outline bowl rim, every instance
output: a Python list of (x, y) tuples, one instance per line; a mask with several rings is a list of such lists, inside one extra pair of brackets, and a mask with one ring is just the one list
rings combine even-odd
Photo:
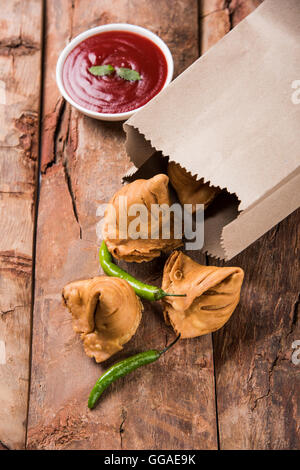
[[(174, 67), (173, 57), (166, 43), (157, 35), (148, 29), (140, 26), (127, 23), (111, 23), (109, 24), (101, 25), (84, 31), (70, 41), (61, 52), (58, 58), (56, 66), (56, 79), (57, 85), (62, 96), (73, 106), (84, 114), (101, 120), (125, 120), (144, 107), (164, 89), (171, 81), (173, 77)], [(89, 37), (90, 37), (105, 31), (129, 31), (138, 34), (151, 40), (159, 47), (165, 58), (167, 63), (167, 76), (164, 84), (161, 90), (150, 100), (142, 106), (126, 112), (120, 113), (103, 113), (90, 110), (80, 105), (73, 100), (66, 91), (63, 83), (62, 76), (64, 62), (71, 51), (81, 42)]]

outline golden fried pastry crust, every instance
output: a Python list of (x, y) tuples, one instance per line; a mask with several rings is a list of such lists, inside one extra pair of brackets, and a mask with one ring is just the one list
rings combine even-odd
[(213, 200), (220, 191), (220, 189), (212, 186), (208, 183), (204, 183), (203, 177), (199, 180), (177, 163), (173, 162), (169, 162), (168, 167), (168, 173), (171, 183), (175, 190), (182, 205), (187, 204), (193, 204), (192, 212), (196, 212), (196, 204), (204, 204), (205, 209)]
[(105, 276), (100, 276), (91, 279), (75, 281), (70, 283), (65, 286), (62, 293), (65, 304), (68, 308), (72, 315), (73, 327), (76, 333), (80, 333), (83, 341), (86, 354), (90, 357), (94, 357), (97, 362), (101, 362), (109, 358), (110, 356), (123, 349), (123, 345), (128, 342), (135, 333), (141, 320), (142, 312), (142, 305), (131, 286), (124, 280), (117, 278)]
[[(148, 180), (140, 179), (135, 181), (121, 188), (112, 198), (105, 213), (103, 232), (103, 237), (109, 250), (114, 257), (130, 262), (137, 262), (150, 261), (155, 258), (160, 256), (162, 252), (169, 252), (182, 245), (182, 241), (178, 239), (174, 239), (174, 233), (171, 220), (170, 235), (170, 239), (164, 238), (161, 234), (161, 230), (158, 231), (158, 238), (151, 238), (151, 219), (150, 212), (153, 204), (170, 206), (171, 204), (168, 187), (169, 177), (163, 174), (159, 174)], [(125, 210), (125, 215), (127, 219), (127, 228), (136, 218), (136, 214), (132, 215), (128, 215), (130, 207), (134, 207), (135, 204), (143, 205), (147, 210), (147, 220), (136, 229), (145, 237), (143, 238), (132, 239), (127, 232), (122, 234), (119, 215), (119, 211), (124, 203), (124, 197), (127, 197), (127, 213)], [(157, 219), (157, 225), (161, 227), (161, 215)], [(115, 227), (115, 217), (117, 222)]]
[(227, 322), (239, 302), (241, 286), (243, 281), (244, 273), (242, 269), (238, 267), (226, 267), (204, 266), (197, 263), (183, 253), (175, 250), (168, 259), (165, 265), (163, 275), (162, 288), (169, 293), (182, 294), (186, 294), (186, 297), (165, 297), (163, 300), (165, 322), (171, 324), (177, 334), (181, 333), (181, 338), (191, 338), (210, 333), (219, 329)]

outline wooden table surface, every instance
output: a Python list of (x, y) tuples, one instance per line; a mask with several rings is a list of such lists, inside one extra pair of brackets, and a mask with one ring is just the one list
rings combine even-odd
[[(174, 57), (176, 76), (260, 4), (260, 0), (74, 0), (8, 0), (0, 5), (0, 206), (1, 210), (0, 271), (0, 449), (67, 449), (299, 449), (299, 367), (291, 362), (293, 340), (300, 339), (299, 318), (299, 211), (295, 212), (229, 263), (241, 266), (246, 274), (240, 305), (226, 326), (215, 334), (183, 341), (170, 354), (114, 384), (94, 411), (88, 411), (86, 404), (89, 390), (102, 371), (118, 359), (150, 347), (160, 347), (173, 337), (172, 331), (164, 324), (160, 305), (146, 304), (141, 326), (123, 351), (101, 366), (85, 355), (79, 338), (72, 330), (70, 314), (61, 304), (61, 288), (69, 281), (98, 274), (96, 225), (99, 220), (96, 211), (99, 204), (106, 202), (121, 186), (122, 175), (132, 166), (125, 152), (122, 124), (96, 121), (83, 116), (64, 102), (55, 84), (55, 66), (59, 52), (77, 34), (93, 26), (114, 22), (128, 22), (147, 27), (162, 37), (169, 46)], [(159, 283), (163, 260), (137, 266), (127, 265), (129, 271), (150, 282)], [(215, 260), (198, 254), (199, 262), (216, 264)]]

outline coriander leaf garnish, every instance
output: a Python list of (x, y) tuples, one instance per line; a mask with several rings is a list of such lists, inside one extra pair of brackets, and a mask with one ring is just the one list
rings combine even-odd
[(117, 69), (117, 75), (122, 78), (129, 81), (136, 81), (141, 79), (141, 77), (139, 73), (135, 70), (121, 67)]
[(94, 75), (95, 76), (104, 76), (112, 74), (115, 70), (119, 77), (129, 81), (137, 81), (141, 79), (141, 77), (139, 73), (135, 70), (127, 68), (121, 67), (116, 70), (114, 66), (113, 66), (109, 64), (107, 65), (101, 65), (93, 66), (88, 69), (90, 73)]
[(95, 76), (101, 76), (110, 75), (115, 70), (113, 66), (111, 65), (100, 65), (98, 66), (93, 66), (88, 69), (90, 73), (94, 75)]

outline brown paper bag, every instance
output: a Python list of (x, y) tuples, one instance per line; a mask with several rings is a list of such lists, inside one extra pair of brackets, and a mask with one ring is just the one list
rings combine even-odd
[(300, 0), (266, 0), (263, 4), (230, 32), (215, 46), (193, 64), (147, 105), (124, 124), (127, 135), (127, 150), (135, 166), (139, 167), (157, 150), (183, 166), (193, 174), (236, 195), (240, 203), (234, 203), (231, 197), (205, 218), (205, 244), (203, 250), (216, 257), (230, 259), (257, 239), (273, 226), (300, 206), (300, 98)]

